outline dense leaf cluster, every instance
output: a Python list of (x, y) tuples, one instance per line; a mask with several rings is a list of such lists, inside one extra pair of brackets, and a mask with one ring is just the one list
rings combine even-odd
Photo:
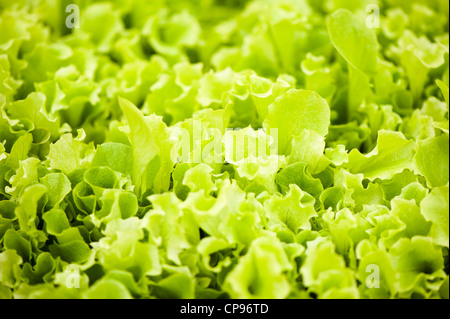
[[(65, 0), (0, 1), (0, 298), (449, 298), (449, 197), (449, 23), (447, 0), (258, 0), (248, 1), (190, 0), (72, 1), (80, 9), (79, 28), (68, 28)], [(275, 152), (269, 145), (270, 131), (277, 131)], [(175, 148), (180, 139), (187, 136), (187, 151)], [(248, 145), (264, 145), (258, 153)], [(378, 18), (379, 28), (369, 25)]]

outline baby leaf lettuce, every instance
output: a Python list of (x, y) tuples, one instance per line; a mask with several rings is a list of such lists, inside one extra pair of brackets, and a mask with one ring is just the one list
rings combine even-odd
[(71, 1), (79, 10), (79, 27), (71, 28), (65, 1), (0, 1), (0, 298), (123, 298), (337, 298), (428, 298), (449, 298), (449, 105), (448, 1), (345, 0), (143, 1)]

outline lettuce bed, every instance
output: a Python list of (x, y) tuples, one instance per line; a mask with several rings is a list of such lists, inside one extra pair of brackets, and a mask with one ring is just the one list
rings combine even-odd
[(0, 1), (0, 298), (449, 298), (449, 41), (448, 2), (444, 0), (280, 0), (122, 1)]

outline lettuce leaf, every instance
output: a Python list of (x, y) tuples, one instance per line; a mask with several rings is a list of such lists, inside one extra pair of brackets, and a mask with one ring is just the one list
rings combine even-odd
[(0, 1), (0, 298), (22, 299), (163, 299), (247, 298), (304, 299), (449, 299), (449, 197), (449, 64), (448, 1), (293, 0), (159, 1), (132, 0), (34, 1)]

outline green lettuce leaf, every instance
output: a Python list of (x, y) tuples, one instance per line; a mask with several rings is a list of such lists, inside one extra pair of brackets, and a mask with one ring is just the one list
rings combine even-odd
[(443, 246), (448, 248), (449, 242), (449, 216), (448, 212), (449, 202), (449, 188), (448, 184), (445, 186), (437, 187), (432, 189), (430, 193), (422, 200), (421, 205), (421, 212), (424, 217), (428, 220), (432, 222), (432, 224), (429, 235), (432, 237), (435, 243)]
[(414, 157), (414, 163), (419, 171), (426, 179), (430, 187), (445, 186), (449, 181), (449, 134), (443, 134), (439, 136), (419, 141), (416, 154)]
[(233, 298), (277, 298), (286, 298), (290, 291), (290, 288), (285, 271), (291, 270), (292, 266), (288, 260), (285, 252), (280, 242), (273, 238), (267, 237), (261, 237), (254, 242), (247, 253), (225, 279), (224, 288)]
[(300, 134), (304, 129), (316, 131), (319, 135), (324, 136), (327, 134), (330, 121), (330, 110), (327, 102), (316, 93), (312, 91), (291, 89), (275, 100), (269, 108), (269, 112), (263, 124), (265, 130), (278, 129), (278, 153), (281, 155), (290, 155), (292, 136)]
[(416, 151), (416, 145), (414, 141), (408, 140), (400, 133), (396, 132), (381, 130), (378, 137), (377, 145), (373, 151), (367, 154), (362, 154), (356, 149), (351, 151), (348, 156), (348, 163), (349, 171), (353, 173), (362, 173), (364, 177), (374, 181), (375, 178), (386, 179), (391, 178), (394, 174), (399, 173), (405, 169), (412, 169), (412, 160)]
[[(159, 117), (153, 116), (145, 118), (136, 107), (126, 100), (120, 99), (120, 105), (127, 119), (130, 129), (129, 138), (132, 146), (133, 158), (133, 169), (132, 178), (136, 185), (136, 189), (141, 195), (150, 189), (157, 193), (165, 191), (169, 188), (170, 179), (170, 175), (173, 169), (173, 162), (170, 153), (172, 146), (166, 126)], [(143, 149), (148, 150), (141, 154)]]

